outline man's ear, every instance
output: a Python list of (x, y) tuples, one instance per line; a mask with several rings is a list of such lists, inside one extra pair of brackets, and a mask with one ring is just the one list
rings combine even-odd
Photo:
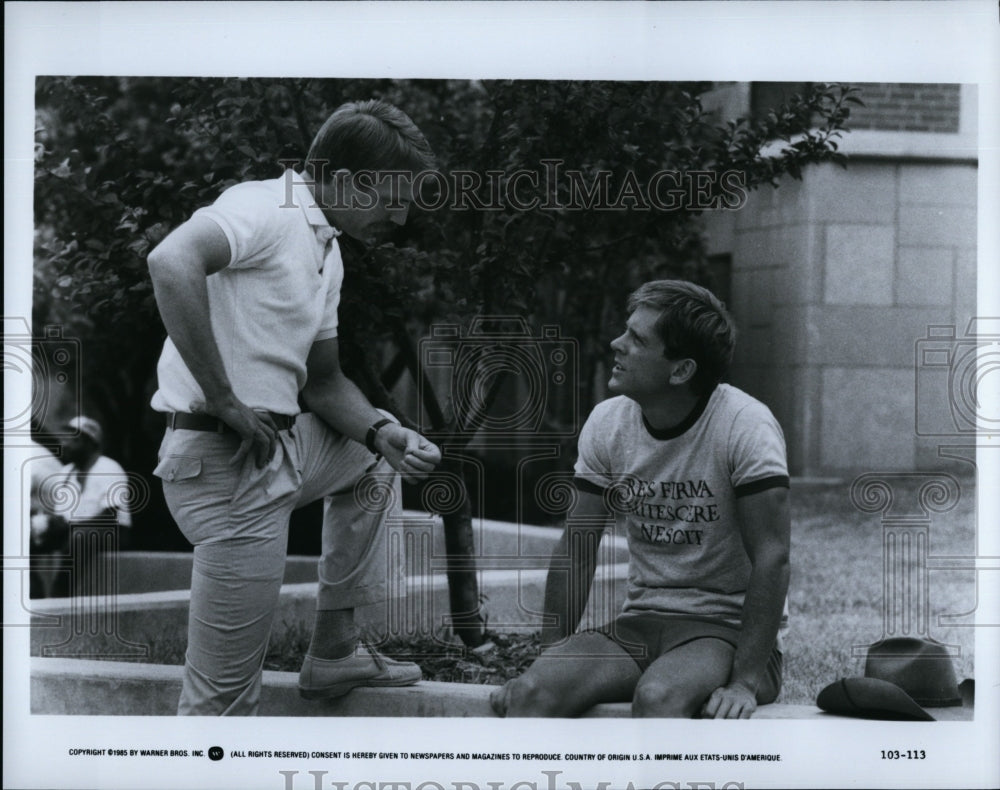
[(675, 385), (681, 385), (690, 382), (697, 370), (697, 363), (692, 359), (689, 358), (678, 361), (675, 365), (669, 379), (670, 384)]

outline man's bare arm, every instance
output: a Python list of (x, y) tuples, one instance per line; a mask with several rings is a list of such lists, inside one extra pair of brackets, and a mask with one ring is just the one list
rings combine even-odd
[(738, 641), (729, 683), (713, 692), (702, 711), (704, 716), (718, 718), (749, 718), (756, 708), (756, 692), (763, 675), (778, 632), (789, 582), (790, 520), (787, 488), (778, 487), (740, 498), (737, 502), (737, 515), (740, 520), (742, 537), (751, 562), (752, 568), (744, 603), (742, 627)]
[(585, 610), (597, 565), (597, 552), (609, 518), (608, 512), (601, 495), (577, 490), (577, 499), (567, 518), (564, 530), (553, 552), (546, 580), (544, 610), (551, 622), (543, 626), (541, 637), (542, 645), (548, 647), (563, 640), (574, 633)]
[(205, 410), (240, 433), (242, 442), (231, 463), (238, 464), (251, 451), (258, 467), (264, 465), (274, 456), (276, 429), (269, 416), (255, 413), (235, 396), (212, 330), (206, 278), (229, 265), (231, 254), (228, 241), (221, 229), (208, 218), (193, 218), (176, 229), (149, 254), (147, 261), (160, 314), (169, 335), (184, 362), (201, 388), (206, 398)]
[[(339, 341), (335, 337), (314, 342), (307, 359), (307, 382), (302, 394), (303, 399), (310, 409), (329, 425), (345, 436), (363, 443), (370, 426), (383, 419), (384, 415), (373, 407), (363, 393), (342, 371), (339, 361)], [(418, 433), (391, 422), (379, 429), (375, 437), (375, 447), (406, 480), (413, 481), (426, 476), (441, 460), (440, 449)]]

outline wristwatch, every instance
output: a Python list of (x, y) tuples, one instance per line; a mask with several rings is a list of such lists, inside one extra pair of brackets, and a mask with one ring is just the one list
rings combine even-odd
[(376, 455), (378, 455), (375, 445), (375, 439), (378, 432), (384, 426), (393, 422), (391, 419), (385, 418), (376, 422), (369, 427), (365, 439), (365, 445), (369, 451)]

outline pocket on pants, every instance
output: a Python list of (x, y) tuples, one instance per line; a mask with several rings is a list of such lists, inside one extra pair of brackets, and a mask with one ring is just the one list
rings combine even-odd
[(218, 435), (185, 431), (168, 431), (160, 448), (159, 462), (152, 473), (162, 481), (164, 497), (169, 510), (184, 537), (194, 545), (227, 537), (231, 532), (230, 506), (236, 475), (227, 462), (235, 450), (232, 440)]
[(153, 471), (153, 475), (167, 482), (178, 482), (195, 478), (201, 475), (203, 466), (201, 458), (192, 456), (178, 455), (167, 455), (160, 462)]

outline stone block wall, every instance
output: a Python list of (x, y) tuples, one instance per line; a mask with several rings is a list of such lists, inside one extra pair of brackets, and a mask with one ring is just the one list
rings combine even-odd
[(742, 210), (708, 218), (708, 233), (724, 240), (732, 261), (731, 306), (742, 333), (732, 380), (769, 404), (785, 428), (792, 474), (833, 475), (869, 469), (933, 468), (943, 466), (936, 449), (942, 438), (919, 435), (916, 426), (917, 406), (934, 413), (938, 422), (948, 422), (948, 387), (917, 387), (917, 350), (931, 326), (954, 325), (960, 338), (976, 308), (976, 165), (968, 162), (857, 159), (845, 170), (831, 164), (808, 168), (803, 182), (788, 180), (777, 189), (755, 192)]

